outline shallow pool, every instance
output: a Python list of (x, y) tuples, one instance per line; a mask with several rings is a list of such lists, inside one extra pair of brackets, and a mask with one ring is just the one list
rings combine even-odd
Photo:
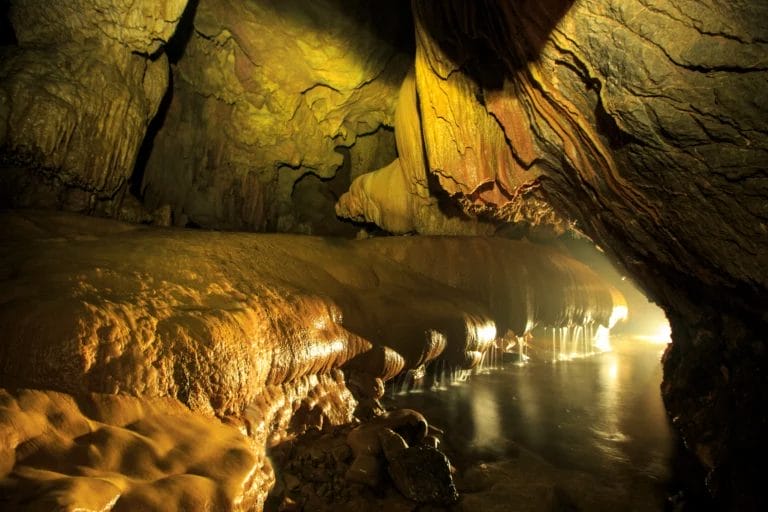
[(387, 406), (413, 408), (425, 414), (430, 422), (444, 431), (443, 448), (459, 470), (486, 462), (495, 462), (515, 459), (521, 449), (531, 452), (556, 468), (590, 475), (596, 482), (621, 484), (622, 488), (632, 488), (633, 501), (643, 503), (636, 510), (664, 510), (670, 490), (671, 464), (676, 440), (669, 426), (660, 395), (661, 369), (660, 359), (665, 346), (642, 339), (625, 337), (612, 339), (612, 351), (570, 361), (536, 362), (520, 365), (508, 362), (497, 368), (484, 370), (461, 382), (431, 392), (387, 393)]

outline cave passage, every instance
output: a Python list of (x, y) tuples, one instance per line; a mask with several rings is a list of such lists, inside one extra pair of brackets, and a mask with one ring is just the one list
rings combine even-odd
[[(768, 0), (672, 0), (161, 0), (0, 0), (0, 510), (279, 512), (389, 510), (404, 512), (670, 510), (768, 511), (764, 467), (768, 440)], [(386, 398), (386, 390), (406, 389), (439, 376), (444, 390)], [(616, 350), (606, 351), (612, 327)], [(476, 372), (468, 383), (448, 383)]]

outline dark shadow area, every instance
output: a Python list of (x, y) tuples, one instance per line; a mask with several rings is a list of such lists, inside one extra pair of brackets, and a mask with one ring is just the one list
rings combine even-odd
[(10, 0), (0, 0), (0, 46), (6, 46), (19, 44), (18, 43), (15, 32), (9, 18)]
[(492, 90), (501, 88), (506, 78), (529, 62), (537, 59), (551, 32), (573, 3), (573, 0), (480, 0), (473, 2), (458, 0), (416, 0), (414, 4), (414, 15), (418, 16), (426, 31), (455, 64), (480, 85), (486, 89)]
[(672, 479), (668, 483), (669, 499), (665, 510), (677, 512), (691, 512), (721, 510), (723, 506), (714, 501), (705, 486), (706, 473), (695, 457), (685, 446), (682, 440), (676, 436), (673, 454), (671, 460)]
[(352, 171), (351, 166), (351, 153), (349, 148), (344, 146), (337, 146), (334, 150), (334, 152), (342, 155), (343, 159), (342, 163), (336, 171), (336, 173), (332, 179), (328, 180), (328, 188), (335, 202), (350, 188), (352, 179), (351, 175)]
[[(409, 0), (394, 0), (387, 2), (385, 8), (375, 7), (365, 0), (336, 0), (332, 2), (337, 7), (331, 7), (332, 11), (342, 13), (357, 26), (363, 27), (381, 40), (389, 42), (393, 47), (404, 53), (413, 55), (415, 51), (414, 29)], [(318, 2), (309, 2), (305, 0), (283, 0), (278, 2), (270, 2), (269, 8), (279, 17), (292, 19), (292, 21), (312, 31), (319, 32), (333, 32), (332, 27), (328, 27), (324, 22), (327, 16), (324, 12), (329, 9), (329, 5)]]
[(452, 198), (450, 194), (443, 189), (439, 182), (438, 176), (431, 172), (427, 172), (427, 184), (430, 196), (436, 199), (438, 208), (442, 214), (449, 218), (459, 218), (465, 220), (471, 219), (465, 212), (461, 206)]
[[(148, 125), (146, 133), (138, 153), (135, 165), (129, 181), (129, 192), (137, 198), (142, 198), (143, 194), (142, 187), (145, 171), (154, 146), (154, 141), (158, 133), (164, 124), (173, 98), (174, 80), (172, 68), (169, 72), (169, 82), (168, 87), (155, 116)], [(170, 63), (175, 65), (180, 60), (194, 32), (194, 17), (200, 0), (190, 0), (182, 15), (176, 30), (164, 48)]]
[(194, 20), (199, 2), (199, 0), (189, 0), (176, 29), (173, 35), (165, 46), (164, 50), (171, 64), (176, 64), (181, 58), (194, 32)]
[(618, 150), (629, 144), (643, 144), (640, 140), (632, 134), (628, 133), (620, 128), (613, 117), (606, 111), (601, 101), (598, 100), (595, 110), (595, 116), (598, 132), (607, 138), (611, 149)]
[(298, 224), (310, 227), (310, 234), (322, 236), (338, 236), (346, 238), (350, 238), (355, 235), (356, 229), (336, 216), (334, 206), (339, 197), (349, 186), (349, 173), (337, 172), (333, 178), (322, 178), (311, 172), (307, 172), (294, 182), (291, 196), (292, 206), (291, 208)]
[(411, 56), (415, 55), (415, 40), (413, 19), (409, 0), (395, 0), (387, 3), (387, 9), (381, 9), (371, 8), (369, 2), (363, 2), (371, 16), (367, 25), (379, 39), (388, 41), (398, 52)]
[(143, 198), (143, 192), (142, 187), (145, 173), (154, 145), (155, 138), (165, 122), (173, 97), (173, 73), (169, 71), (169, 85), (162, 99), (155, 116), (150, 122), (141, 145), (139, 149), (133, 171), (129, 180), (129, 192), (137, 198)]

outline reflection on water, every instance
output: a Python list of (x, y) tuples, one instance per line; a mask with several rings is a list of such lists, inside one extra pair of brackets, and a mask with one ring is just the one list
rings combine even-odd
[(587, 472), (605, 480), (618, 480), (649, 489), (650, 497), (662, 510), (674, 442), (660, 396), (661, 368), (659, 360), (665, 346), (638, 339), (613, 338), (613, 351), (574, 361), (551, 363), (538, 362), (520, 366), (510, 364), (501, 369), (475, 375), (468, 382), (435, 392), (395, 396), (393, 405), (420, 410), (437, 426), (445, 430), (444, 448), (457, 466), (501, 460), (512, 457), (518, 445), (532, 451), (559, 468)]

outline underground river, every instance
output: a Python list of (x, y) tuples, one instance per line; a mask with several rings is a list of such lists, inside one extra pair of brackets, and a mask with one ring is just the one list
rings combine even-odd
[[(431, 423), (444, 431), (442, 448), (460, 472), (468, 468), (518, 459), (522, 451), (552, 467), (550, 478), (587, 482), (581, 486), (587, 503), (594, 503), (595, 509), (629, 501), (627, 510), (662, 510), (675, 508), (673, 473), (676, 441), (667, 419), (660, 394), (662, 371), (660, 359), (666, 345), (656, 339), (624, 336), (612, 338), (612, 351), (570, 361), (546, 362), (533, 358), (524, 366), (507, 361), (493, 369), (485, 369), (471, 376), (469, 381), (456, 383), (431, 392), (387, 393), (387, 406), (412, 408), (422, 412)], [(562, 509), (583, 508), (575, 505), (556, 507)], [(602, 494), (593, 500), (589, 493)]]

